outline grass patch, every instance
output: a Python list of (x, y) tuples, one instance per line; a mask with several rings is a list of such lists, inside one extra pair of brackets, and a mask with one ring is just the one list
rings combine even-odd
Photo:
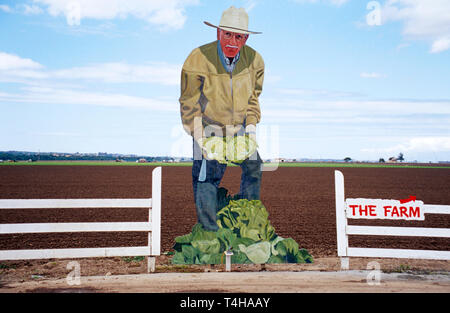
[(0, 263), (0, 269), (16, 269), (17, 267), (17, 265), (13, 263), (13, 264)]
[(137, 262), (141, 262), (145, 260), (145, 256), (135, 256), (133, 257), (122, 257), (122, 260), (126, 262), (126, 263)]
[[(445, 168), (449, 169), (450, 165), (442, 165), (442, 166), (414, 164), (409, 163), (409, 164), (404, 163), (394, 164), (372, 163), (331, 163), (323, 162), (325, 163), (319, 162), (298, 162), (294, 163), (279, 163), (278, 167), (323, 167), (328, 168), (326, 167), (335, 168), (339, 167), (358, 168), (434, 168), (445, 169)], [(276, 166), (276, 164), (269, 163), (265, 163), (265, 167)]]
[(6, 162), (0, 163), (0, 165), (7, 166), (9, 165), (14, 166), (26, 165), (27, 166), (40, 166), (44, 165), (49, 166), (150, 166), (154, 167), (163, 166), (192, 166), (192, 162), (173, 163), (155, 162), (142, 163), (130, 162), (101, 161), (39, 161), (35, 162), (21, 161), (16, 162)]
[(179, 273), (188, 273), (201, 272), (205, 272), (205, 265), (202, 266), (198, 265), (162, 265), (156, 267), (156, 272), (161, 273), (168, 273), (172, 272)]
[(390, 272), (397, 273), (402, 273), (411, 272), (411, 267), (408, 265), (401, 264), (396, 268), (395, 268)]

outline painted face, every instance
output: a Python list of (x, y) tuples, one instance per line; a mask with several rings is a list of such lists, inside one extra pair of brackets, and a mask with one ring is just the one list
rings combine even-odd
[(218, 39), (220, 42), (222, 50), (226, 57), (235, 57), (243, 46), (244, 46), (248, 38), (248, 35), (238, 33), (234, 33), (229, 31), (218, 29), (217, 34)]

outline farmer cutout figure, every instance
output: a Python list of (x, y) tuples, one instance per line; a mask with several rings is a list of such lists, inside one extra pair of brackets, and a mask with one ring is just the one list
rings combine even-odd
[[(193, 146), (194, 158), (192, 170), (193, 189), (198, 222), (207, 230), (215, 232), (218, 228), (216, 221), (216, 214), (219, 209), (218, 204), (218, 195), (219, 185), (225, 172), (227, 164), (223, 164), (214, 159), (208, 158), (204, 144), (205, 139), (211, 136), (240, 136), (247, 135), (256, 141), (256, 125), (260, 120), (261, 115), (258, 98), (262, 91), (264, 75), (264, 62), (260, 54), (245, 44), (250, 34), (259, 34), (248, 30), (248, 16), (244, 9), (232, 7), (224, 11), (218, 26), (204, 21), (206, 25), (217, 28), (217, 40), (193, 50), (186, 60), (182, 68), (180, 105), (181, 117), (184, 128), (189, 135), (193, 136)], [(261, 172), (262, 160), (256, 150), (252, 155), (239, 164), (242, 170), (239, 198), (251, 200), (260, 200)]]

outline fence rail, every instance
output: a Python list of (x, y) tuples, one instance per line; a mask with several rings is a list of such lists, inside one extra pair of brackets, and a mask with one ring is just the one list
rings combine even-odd
[(50, 209), (79, 208), (145, 208), (152, 207), (152, 198), (146, 199), (0, 199), (0, 209), (34, 209), (38, 208), (43, 209)]
[(78, 258), (124, 256), (148, 256), (148, 268), (149, 272), (155, 271), (156, 257), (160, 255), (161, 199), (162, 170), (160, 166), (152, 171), (152, 198), (144, 199), (0, 199), (0, 209), (39, 209), (80, 208), (149, 208), (149, 222), (115, 222), (93, 223), (34, 223), (0, 224), (0, 234), (39, 233), (89, 232), (148, 232), (148, 245), (137, 247), (80, 248), (66, 249), (44, 249), (22, 250), (0, 250), (0, 260), (50, 259), (57, 258)]
[(0, 224), (0, 234), (29, 233), (53, 233), (76, 232), (126, 232), (131, 231), (135, 232), (152, 231), (152, 224), (148, 222), (117, 222), (113, 223), (36, 223), (4, 224)]
[[(335, 170), (335, 190), (336, 212), (337, 248), (338, 255), (341, 259), (341, 269), (345, 270), (349, 269), (349, 257), (372, 257), (425, 259), (450, 260), (450, 251), (426, 250), (393, 249), (371, 248), (349, 247), (348, 238), (349, 235), (365, 235), (384, 236), (431, 237), (450, 238), (450, 229), (446, 228), (403, 227), (369, 226), (364, 226), (348, 225), (348, 215), (344, 187), (344, 177), (342, 172)], [(423, 204), (424, 214), (450, 214), (450, 205), (437, 205)], [(379, 200), (377, 199), (366, 199), (369, 200)]]

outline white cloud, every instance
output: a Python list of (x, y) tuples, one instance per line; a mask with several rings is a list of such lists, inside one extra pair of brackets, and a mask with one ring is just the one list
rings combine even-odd
[(153, 83), (165, 85), (179, 85), (181, 69), (181, 65), (174, 65), (163, 63), (156, 63), (140, 65), (133, 65), (122, 62), (118, 62), (114, 63), (106, 63), (89, 66), (72, 68), (55, 71), (49, 73), (49, 77), (60, 79), (76, 79), (102, 81), (108, 83)]
[(396, 50), (399, 50), (407, 48), (412, 44), (408, 43), (399, 43), (401, 44), (397, 45)]
[(353, 92), (340, 91), (324, 89), (312, 89), (298, 88), (294, 88), (288, 89), (285, 88), (276, 90), (281, 94), (306, 98), (324, 99), (328, 99), (333, 98), (333, 99), (344, 98), (351, 98), (364, 96), (362, 94)]
[(30, 135), (37, 136), (44, 136), (61, 137), (77, 137), (84, 136), (80, 133), (70, 132), (57, 131), (53, 132), (35, 132)]
[(282, 80), (282, 77), (279, 75), (274, 74), (270, 69), (267, 69), (265, 72), (264, 83), (267, 84), (265, 83), (271, 84), (276, 83)]
[(28, 80), (32, 79), (42, 79), (47, 77), (47, 74), (43, 71), (44, 67), (39, 63), (27, 58), (22, 58), (16, 55), (3, 52), (0, 52), (0, 82), (9, 82), (24, 83)]
[(446, 0), (387, 0), (381, 10), (381, 15), (382, 23), (384, 24), (390, 21), (401, 21), (404, 23), (403, 32), (404, 36), (416, 40), (423, 40), (430, 41), (432, 45), (430, 53), (438, 53), (450, 49), (450, 1)]
[(30, 59), (26, 58), (22, 58), (13, 54), (9, 54), (4, 52), (0, 52), (0, 71), (5, 70), (9, 70), (40, 69), (44, 67), (40, 64)]
[(437, 53), (450, 49), (450, 37), (446, 38), (442, 38), (437, 40), (433, 42), (430, 52), (433, 53)]
[(245, 9), (248, 14), (257, 4), (257, 1), (259, 0), (246, 0), (245, 3)]
[(4, 4), (0, 5), (0, 11), (3, 11), (7, 13), (12, 13), (12, 9), (7, 5), (2, 5)]
[(298, 125), (327, 125), (327, 128), (334, 127), (341, 129), (348, 129), (352, 136), (363, 124), (363, 129), (379, 129), (383, 131), (407, 131), (411, 134), (417, 135), (426, 130), (426, 135), (436, 134), (443, 131), (449, 131), (450, 119), (450, 100), (399, 100), (395, 99), (375, 100), (365, 98), (339, 96), (338, 92), (323, 95), (319, 93), (311, 94), (306, 89), (304, 94), (284, 94), (290, 97), (261, 98), (261, 109), (265, 121), (273, 122), (294, 123)]
[(181, 65), (176, 65), (164, 63), (155, 63), (139, 64), (135, 65), (122, 62), (101, 63), (88, 66), (76, 67), (51, 71), (46, 69), (40, 64), (30, 59), (24, 58), (11, 54), (0, 52), (0, 81), (7, 82), (23, 82), (27, 79), (68, 80), (73, 80), (92, 81), (110, 83), (142, 83), (157, 84), (169, 86), (179, 85), (181, 69)]
[(131, 17), (142, 19), (159, 26), (164, 29), (178, 29), (182, 28), (186, 20), (185, 9), (186, 6), (198, 4), (199, 0), (154, 0), (150, 1), (140, 0), (75, 0), (32, 0), (37, 4), (42, 5), (51, 16), (66, 16), (68, 23), (74, 20), (74, 14), (79, 25), (79, 21), (84, 18), (106, 20)]
[(340, 6), (348, 2), (350, 0), (330, 0), (332, 4), (339, 6)]
[(132, 65), (125, 63), (108, 63), (50, 71), (36, 61), (0, 51), (0, 81), (18, 83), (22, 85), (18, 93), (4, 92), (0, 91), (0, 103), (35, 103), (56, 104), (60, 105), (71, 104), (142, 108), (160, 111), (178, 111), (177, 98), (161, 99), (151, 98), (115, 93), (104, 93), (96, 91), (89, 91), (92, 81), (108, 83), (142, 83), (166, 85), (172, 86), (179, 85), (181, 66), (162, 63), (153, 63), (141, 65)]
[(29, 15), (34, 15), (43, 13), (43, 9), (40, 7), (36, 5), (32, 5), (24, 4), (23, 6), (24, 14)]
[(0, 93), (0, 102), (7, 103), (26, 103), (49, 104), (63, 105), (67, 104), (104, 106), (115, 107), (140, 108), (158, 111), (178, 111), (179, 109), (176, 104), (177, 98), (172, 101), (133, 96), (122, 94), (94, 92), (71, 89), (66, 89), (42, 86), (22, 87), (23, 92), (15, 94), (11, 93)]
[(362, 149), (363, 152), (391, 153), (404, 152), (446, 152), (450, 151), (450, 137), (415, 137), (410, 139), (405, 143), (399, 144), (392, 146), (384, 148), (372, 148)]
[(331, 3), (331, 4), (336, 6), (340, 6), (348, 2), (350, 0), (293, 0), (294, 2), (303, 3), (315, 3), (322, 2)]

